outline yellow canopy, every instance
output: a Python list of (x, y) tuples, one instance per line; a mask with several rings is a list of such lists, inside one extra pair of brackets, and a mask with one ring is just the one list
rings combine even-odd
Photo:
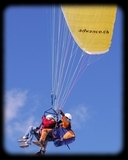
[(69, 28), (73, 37), (82, 50), (89, 54), (100, 54), (105, 53), (108, 51), (111, 44), (114, 26), (116, 16), (117, 6), (115, 5), (62, 5), (61, 7), (66, 21)]

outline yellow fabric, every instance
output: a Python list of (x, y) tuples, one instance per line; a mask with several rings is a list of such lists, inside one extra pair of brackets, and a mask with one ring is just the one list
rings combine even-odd
[(83, 50), (87, 53), (92, 54), (98, 54), (105, 53), (108, 51), (111, 44), (114, 26), (116, 16), (117, 6), (115, 5), (62, 5), (62, 10), (68, 26), (71, 33), (75, 40), (82, 50)]

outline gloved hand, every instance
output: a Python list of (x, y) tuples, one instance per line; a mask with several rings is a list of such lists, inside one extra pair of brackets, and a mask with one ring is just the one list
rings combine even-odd
[(62, 110), (58, 110), (58, 113), (62, 115), (63, 116), (64, 116), (64, 112), (63, 114)]

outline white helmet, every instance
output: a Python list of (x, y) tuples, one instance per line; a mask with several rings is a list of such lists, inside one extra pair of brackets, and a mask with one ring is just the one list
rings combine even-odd
[(66, 117), (70, 120), (72, 120), (72, 118), (71, 114), (67, 113), (65, 113), (65, 117)]
[(46, 119), (50, 120), (51, 119), (55, 119), (53, 115), (49, 114), (46, 116)]

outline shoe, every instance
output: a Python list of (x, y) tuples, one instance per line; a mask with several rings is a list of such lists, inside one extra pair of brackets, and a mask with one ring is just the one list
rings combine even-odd
[(44, 155), (45, 154), (45, 150), (41, 150), (41, 154)]
[(41, 152), (41, 151), (37, 152), (36, 151), (35, 155), (42, 155)]
[(29, 146), (30, 145), (26, 142), (23, 144), (19, 146), (22, 148), (24, 148)]
[(22, 138), (17, 141), (19, 142), (26, 142), (27, 139), (22, 137)]
[(43, 147), (40, 141), (33, 141), (34, 144), (40, 147)]
[(45, 152), (41, 150), (40, 151), (35, 153), (35, 155), (44, 155)]

